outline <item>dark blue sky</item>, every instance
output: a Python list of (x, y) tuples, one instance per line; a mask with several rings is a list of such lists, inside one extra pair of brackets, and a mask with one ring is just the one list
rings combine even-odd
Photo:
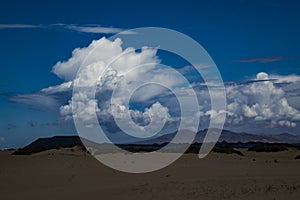
[[(53, 24), (78, 25), (92, 24), (123, 29), (152, 26), (174, 29), (188, 35), (200, 43), (209, 53), (217, 65), (225, 81), (241, 81), (254, 78), (257, 73), (262, 71), (272, 74), (288, 75), (293, 74), (300, 74), (300, 3), (296, 1), (261, 1), (257, 0), (201, 1), (172, 1), (168, 2), (160, 1), (66, 1), (62, 0), (40, 1), (1, 1), (0, 12), (0, 58), (1, 62), (0, 87), (1, 98), (0, 103), (0, 137), (5, 138), (6, 142), (0, 146), (18, 146), (29, 142), (36, 137), (59, 134), (74, 134), (73, 126), (48, 126), (42, 125), (54, 121), (59, 117), (59, 113), (38, 111), (19, 104), (12, 103), (6, 100), (10, 95), (34, 92), (52, 85), (59, 84), (63, 81), (51, 72), (53, 66), (56, 62), (65, 60), (69, 58), (74, 48), (87, 46), (91, 41), (112, 34), (85, 33), (62, 28)], [(18, 27), (12, 28), (8, 26), (8, 25), (34, 25), (39, 27)]]

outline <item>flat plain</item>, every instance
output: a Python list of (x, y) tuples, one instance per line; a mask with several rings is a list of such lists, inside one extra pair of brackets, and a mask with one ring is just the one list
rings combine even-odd
[(290, 147), (288, 151), (276, 152), (250, 152), (245, 149), (238, 149), (246, 156), (241, 156), (234, 154), (224, 154), (213, 152), (203, 159), (199, 159), (196, 154), (185, 154), (170, 166), (155, 172), (140, 174), (132, 174), (120, 172), (107, 167), (79, 148), (74, 147), (51, 150), (31, 155), (11, 155), (12, 151), (6, 150), (0, 152), (0, 194), (2, 200), (41, 199), (45, 200), (56, 199), (103, 199), (107, 200), (114, 199), (143, 200), (153, 199), (157, 200), (212, 199), (283, 199), (300, 199), (300, 161), (294, 158), (300, 154), (299, 150)]

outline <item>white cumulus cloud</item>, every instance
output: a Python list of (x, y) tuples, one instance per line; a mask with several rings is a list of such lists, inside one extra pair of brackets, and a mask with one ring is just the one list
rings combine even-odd
[[(275, 75), (262, 72), (258, 73), (255, 79), (241, 83), (225, 83), (227, 96), (227, 110), (211, 110), (210, 96), (205, 83), (193, 83), (191, 88), (185, 86), (183, 81), (175, 74), (160, 66), (156, 48), (144, 47), (139, 51), (133, 48), (122, 48), (122, 39), (109, 40), (104, 37), (93, 41), (87, 47), (77, 48), (72, 52), (72, 56), (67, 61), (60, 61), (55, 64), (52, 71), (66, 82), (59, 85), (46, 88), (32, 94), (15, 95), (9, 100), (37, 107), (58, 107), (62, 116), (67, 120), (79, 116), (91, 126), (95, 123), (92, 116), (96, 112), (101, 122), (112, 122), (112, 116), (118, 118), (119, 122), (134, 127), (134, 123), (139, 124), (141, 129), (151, 123), (155, 126), (160, 126), (163, 120), (176, 124), (180, 117), (188, 119), (184, 122), (191, 122), (199, 117), (204, 124), (209, 122), (210, 118), (216, 118), (225, 113), (227, 113), (226, 126), (242, 126), (247, 125), (251, 127), (276, 127), (293, 128), (297, 127), (300, 120), (300, 75)], [(187, 106), (187, 111), (182, 113), (174, 95), (166, 88), (149, 85), (137, 90), (144, 81), (151, 81), (155, 83), (163, 82), (165, 86), (171, 88), (186, 105), (193, 105), (193, 95), (194, 90), (198, 98), (199, 110)], [(131, 95), (133, 101), (144, 105), (143, 109), (128, 106), (128, 102)], [(218, 97), (218, 86), (210, 84), (214, 89), (213, 96)], [(183, 67), (179, 72), (185, 73), (193, 69), (189, 67)], [(75, 91), (71, 100), (71, 93), (74, 86), (79, 86), (79, 90)], [(96, 98), (94, 98), (93, 89), (95, 85)], [(110, 101), (113, 94), (114, 100)]]
[(248, 84), (237, 85), (229, 86), (227, 87), (228, 103), (227, 107), (229, 112), (231, 112), (233, 117), (232, 120), (236, 120), (235, 122), (246, 123), (244, 122), (248, 120), (261, 121), (269, 121), (273, 125), (292, 127), (296, 126), (295, 121), (300, 121), (300, 112), (289, 104), (285, 94), (284, 90), (276, 86), (275, 86), (274, 82), (270, 80), (270, 76), (266, 73), (262, 72), (257, 74), (255, 81)]
[[(166, 116), (167, 120), (171, 120), (168, 109), (164, 107), (158, 102), (152, 104), (142, 112), (135, 110), (131, 110), (126, 102), (131, 89), (135, 88), (144, 80), (148, 78), (155, 82), (159, 79), (170, 80), (166, 82), (170, 85), (177, 84), (172, 77), (168, 77), (155, 68), (159, 61), (156, 55), (156, 48), (143, 47), (140, 52), (136, 52), (133, 48), (122, 49), (122, 41), (118, 39), (111, 41), (105, 38), (99, 40), (93, 41), (88, 47), (75, 49), (72, 54), (72, 57), (65, 61), (57, 63), (53, 68), (54, 73), (67, 81), (73, 81), (74, 85), (78, 86), (79, 90), (74, 92), (69, 104), (61, 106), (60, 113), (67, 118), (74, 117), (79, 117), (92, 126), (93, 122), (93, 113), (97, 113), (102, 119), (110, 119), (107, 115), (113, 116), (112, 110), (118, 113), (117, 118), (124, 122), (128, 122), (128, 115), (132, 116), (146, 124), (151, 119), (151, 124), (160, 123)], [(160, 93), (160, 91), (152, 90), (148, 90), (146, 94), (141, 94), (135, 97), (141, 99), (150, 98)], [(119, 89), (115, 93), (116, 99), (112, 105), (109, 96), (118, 84)], [(98, 90), (98, 99), (93, 98), (92, 90), (95, 86)], [(122, 79), (125, 75), (127, 79)]]

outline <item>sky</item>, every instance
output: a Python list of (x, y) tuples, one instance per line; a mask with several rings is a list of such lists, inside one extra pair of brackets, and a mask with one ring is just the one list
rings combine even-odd
[[(0, 58), (1, 62), (0, 87), (0, 148), (7, 148), (24, 146), (37, 138), (58, 135), (75, 135), (76, 131), (70, 110), (70, 102), (74, 80), (78, 69), (73, 67), (83, 62), (81, 57), (89, 53), (92, 41), (103, 41), (113, 49), (98, 48), (98, 53), (113, 56), (126, 51), (119, 42), (106, 39), (121, 31), (142, 27), (160, 27), (172, 29), (188, 35), (204, 47), (214, 61), (220, 72), (226, 88), (227, 104), (225, 128), (239, 132), (262, 133), (279, 133), (286, 132), (298, 135), (300, 128), (300, 37), (300, 3), (296, 1), (260, 1), (256, 0), (204, 1), (165, 2), (159, 1), (75, 1), (17, 1), (1, 1), (0, 14)], [(149, 99), (140, 98), (144, 92), (137, 93), (130, 107), (124, 109), (141, 124), (147, 124), (151, 115), (153, 123), (162, 121), (161, 115), (167, 116), (166, 132), (178, 127), (178, 103), (173, 96), (164, 90), (150, 87), (146, 89)], [(212, 116), (206, 92), (199, 77), (194, 79), (194, 74), (186, 62), (152, 48), (128, 54), (128, 59), (138, 57), (141, 63), (150, 61), (169, 65), (177, 69), (192, 80), (202, 108), (200, 115), (205, 125), (207, 118)], [(113, 78), (109, 79), (98, 88), (98, 102), (92, 102), (101, 105), (98, 117), (108, 131), (115, 132), (120, 131), (110, 120), (111, 113), (107, 114), (105, 98), (105, 92), (111, 91), (111, 80), (119, 80), (123, 70), (115, 65)], [(150, 67), (148, 72), (154, 79), (159, 77), (154, 68)], [(121, 140), (124, 136), (112, 134), (112, 138)], [(130, 63), (120, 60), (120, 66), (137, 63)], [(77, 48), (81, 49), (77, 54), (72, 52)], [(107, 62), (108, 58), (103, 58), (103, 62)], [(170, 86), (175, 87), (177, 82)]]

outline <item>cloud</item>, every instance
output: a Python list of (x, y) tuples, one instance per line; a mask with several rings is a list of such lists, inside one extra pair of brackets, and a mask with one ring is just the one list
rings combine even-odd
[[(186, 73), (191, 71), (195, 71), (196, 70), (194, 66), (189, 65), (188, 65), (186, 66), (185, 66), (181, 68), (178, 69), (178, 71), (180, 71), (182, 73)], [(205, 69), (210, 68), (216, 66), (211, 63), (201, 63), (196, 65), (194, 65), (198, 68), (196, 69)]]
[(8, 101), (27, 105), (29, 108), (37, 110), (46, 111), (57, 112), (62, 104), (64, 104), (68, 102), (72, 95), (72, 82), (65, 82), (60, 85), (48, 87), (36, 92), (29, 94), (23, 94), (11, 95), (11, 94), (7, 96)]
[(92, 41), (90, 45), (88, 47), (82, 48), (77, 48), (73, 50), (71, 58), (70, 58), (66, 61), (61, 62), (61, 61), (57, 62), (54, 66), (52, 72), (61, 78), (68, 81), (73, 80), (77, 77), (76, 76), (77, 72), (85, 59), (89, 54), (91, 52), (99, 46), (101, 45), (102, 49), (99, 53), (96, 52), (94, 57), (90, 57), (90, 58), (87, 62), (86, 60), (86, 65), (93, 63), (99, 60), (103, 60), (107, 62), (108, 62), (112, 55), (117, 55), (121, 53), (122, 52), (121, 45), (121, 40), (115, 40), (114, 42), (110, 42), (104, 38), (101, 39)]
[(253, 62), (262, 63), (267, 63), (271, 62), (280, 61), (284, 59), (282, 56), (269, 56), (271, 57), (267, 57), (251, 58), (243, 59), (235, 60), (232, 62), (247, 63), (255, 63)]
[[(67, 25), (66, 28), (67, 29), (73, 30), (78, 32), (91, 33), (95, 33), (110, 34), (114, 34), (119, 33), (126, 30), (119, 28), (108, 27), (104, 27), (97, 25)], [(127, 31), (122, 34), (135, 34), (135, 33), (131, 31)]]
[(297, 121), (300, 121), (300, 111), (292, 107), (289, 103), (286, 97), (285, 91), (281, 88), (277, 87), (272, 81), (260, 81), (263, 80), (267, 80), (270, 78), (268, 74), (262, 72), (257, 74), (256, 78), (257, 82), (253, 82), (249, 84), (234, 85), (227, 87), (228, 106), (228, 110), (231, 114), (228, 118), (229, 121), (236, 124), (248, 122), (256, 123), (258, 121), (263, 121), (268, 123), (272, 126), (280, 126), (295, 127)]
[(272, 75), (268, 76), (270, 77), (270, 79), (274, 80), (275, 83), (291, 83), (300, 82), (300, 77), (299, 75), (295, 75), (291, 74), (292, 75), (284, 75), (286, 76), (278, 75)]
[(50, 30), (63, 29), (70, 30), (78, 32), (87, 33), (109, 34), (114, 34), (118, 33), (123, 32), (122, 34), (135, 34), (134, 32), (130, 31), (126, 31), (126, 29), (120, 28), (110, 27), (106, 27), (96, 24), (84, 24), (80, 25), (74, 24), (67, 24), (59, 23), (57, 24), (41, 24), (37, 25), (29, 24), (0, 24), (0, 29), (37, 29), (35, 28), (42, 29), (52, 29)]
[(7, 123), (7, 130), (15, 129), (17, 126), (14, 124), (9, 123), (8, 125)]
[[(144, 123), (148, 120), (144, 113), (136, 110), (130, 110), (125, 104), (126, 97), (139, 81), (144, 81), (150, 79), (154, 82), (160, 82), (160, 80), (168, 80), (170, 86), (173, 87), (180, 84), (180, 79), (171, 75), (168, 78), (169, 72), (159, 69), (160, 73), (156, 73), (155, 65), (144, 69), (148, 77), (135, 73), (126, 80), (120, 80), (125, 73), (130, 70), (130, 66), (134, 66), (140, 64), (150, 62), (159, 63), (155, 56), (156, 51), (146, 48), (140, 53), (129, 53), (115, 64), (99, 82), (95, 81), (96, 79), (95, 75), (100, 73), (96, 70), (101, 70), (113, 55), (118, 55), (130, 50), (122, 50), (121, 46), (121, 40), (107, 41), (104, 37), (101, 40), (93, 42), (89, 47), (82, 49), (77, 49), (73, 55), (68, 61), (60, 63), (53, 68), (63, 70), (57, 74), (63, 77), (68, 77), (73, 78), (73, 70), (77, 68), (82, 62), (81, 56), (96, 50), (90, 47), (94, 45), (101, 47), (98, 52), (94, 52), (94, 56), (90, 56), (90, 60), (86, 61), (87, 71), (80, 73), (75, 81), (81, 81), (80, 85), (88, 86), (98, 84), (100, 90), (104, 91), (111, 90), (115, 87), (117, 82), (120, 82), (121, 89), (117, 93), (118, 98), (113, 106), (113, 110), (128, 124), (128, 113), (133, 114), (135, 119), (140, 123)], [(251, 82), (244, 84), (227, 86), (226, 90), (228, 95), (228, 111), (218, 111), (210, 110), (210, 97), (207, 90), (196, 83), (197, 88), (200, 101), (201, 111), (199, 114), (207, 122), (207, 118), (216, 117), (221, 113), (227, 113), (228, 117), (227, 124), (231, 124), (238, 125), (244, 123), (254, 124), (262, 121), (273, 127), (277, 126), (296, 127), (296, 122), (300, 120), (300, 115), (299, 111), (290, 105), (285, 95), (285, 91), (276, 85), (276, 83), (291, 82), (298, 80), (295, 75), (293, 79), (283, 76), (270, 75), (262, 72), (257, 74), (256, 78)], [(79, 111), (87, 111), (79, 114), (88, 120), (92, 110), (87, 108), (96, 108), (99, 116), (110, 115), (114, 114), (107, 108), (98, 108), (96, 104), (107, 105), (99, 100), (87, 101), (84, 99), (79, 99), (80, 105), (76, 105)], [(165, 91), (157, 88), (149, 88), (142, 91), (140, 95), (136, 94), (134, 100), (138, 102), (148, 102), (152, 99), (160, 97), (160, 102), (164, 103), (171, 99), (166, 97)], [(70, 115), (71, 106), (66, 104), (66, 107), (62, 107), (61, 113)], [(186, 102), (190, 100), (189, 94), (185, 94), (184, 97)], [(189, 116), (195, 116), (198, 114), (191, 110)], [(77, 96), (86, 98), (87, 94), (81, 93)], [(217, 94), (218, 85), (215, 85), (216, 91), (213, 91)], [(190, 70), (186, 66), (183, 71)], [(134, 61), (128, 64), (127, 60)], [(173, 109), (174, 105), (167, 107)], [(103, 57), (104, 51), (107, 57)], [(132, 59), (139, 57), (144, 59)], [(182, 89), (188, 91), (187, 87)], [(159, 122), (162, 118), (157, 118)], [(134, 81), (137, 76), (137, 82)], [(176, 118), (172, 118), (170, 122)], [(95, 61), (98, 59), (102, 61)]]
[(42, 26), (38, 25), (24, 24), (0, 24), (0, 29), (28, 29), (35, 28), (39, 28)]
[(70, 91), (72, 88), (72, 81), (67, 81), (69, 82), (65, 82), (59, 85), (53, 86), (51, 86), (47, 88), (42, 89), (41, 92), (43, 93), (52, 94), (64, 92)]
[[(160, 82), (165, 79), (165, 84), (172, 86), (178, 84), (178, 80), (168, 74), (163, 72), (161, 68), (155, 66), (160, 62), (156, 56), (156, 48), (143, 47), (140, 52), (136, 52), (133, 48), (122, 49), (122, 41), (118, 39), (111, 41), (105, 38), (101, 38), (92, 42), (88, 47), (73, 50), (72, 57), (66, 61), (58, 62), (53, 68), (53, 72), (60, 77), (68, 81), (73, 80), (73, 83), (83, 88), (79, 91), (74, 91), (72, 100), (69, 101), (69, 104), (65, 105), (60, 108), (60, 113), (68, 119), (72, 116), (81, 118), (89, 126), (93, 126), (93, 114), (95, 110), (102, 121), (110, 120), (116, 111), (119, 122), (128, 124), (128, 116), (133, 116), (134, 119), (142, 124), (147, 124), (151, 118), (151, 124), (161, 123), (162, 119), (162, 115), (167, 116), (167, 120), (171, 120), (168, 110), (158, 102), (151, 104), (142, 112), (135, 109), (130, 109), (126, 103), (128, 99), (128, 94), (132, 91), (145, 80), (150, 80), (154, 82)], [(153, 88), (145, 93), (136, 94), (135, 97), (137, 101), (141, 99), (145, 101), (162, 93), (160, 88)], [(101, 98), (95, 99), (91, 98), (91, 91), (96, 84), (98, 87), (98, 95)], [(111, 103), (109, 97), (112, 93), (113, 89), (118, 86), (120, 88), (114, 91), (115, 97), (115, 101)], [(129, 123), (128, 128), (134, 128), (134, 122)], [(111, 63), (110, 67), (105, 72), (106, 66)], [(98, 76), (103, 73), (100, 80)], [(79, 69), (81, 65), (85, 68)], [(123, 77), (127, 74), (127, 79)]]
[(292, 127), (296, 127), (296, 123), (285, 120), (280, 120), (282, 121), (278, 121), (278, 124), (281, 126)]
[(31, 94), (20, 94), (9, 97), (9, 101), (16, 103), (24, 104), (28, 106), (32, 109), (40, 110), (45, 111), (50, 111), (58, 108), (60, 105), (58, 101), (56, 101), (55, 97), (50, 96), (40, 93), (35, 93)]
[[(134, 130), (136, 126), (133, 124), (138, 124), (140, 133), (151, 123), (153, 127), (160, 126), (165, 119), (169, 129), (176, 127), (181, 119), (188, 119), (185, 121), (192, 121), (199, 117), (201, 121), (201, 128), (207, 126), (211, 118), (216, 118), (225, 113), (227, 114), (226, 127), (243, 127), (247, 126), (253, 129), (274, 128), (297, 128), (300, 120), (300, 75), (276, 75), (259, 72), (254, 79), (239, 83), (225, 83), (228, 103), (227, 110), (211, 110), (210, 97), (206, 83), (196, 82), (192, 84), (193, 88), (187, 87), (179, 76), (160, 66), (160, 60), (157, 56), (157, 48), (144, 47), (139, 51), (130, 47), (122, 48), (122, 39), (109, 40), (104, 37), (100, 39), (92, 41), (87, 47), (74, 49), (70, 58), (64, 61), (57, 62), (51, 71), (63, 80), (62, 84), (45, 88), (35, 93), (14, 95), (9, 100), (18, 103), (22, 103), (36, 109), (44, 109), (55, 108), (62, 116), (58, 123), (70, 122), (73, 117), (80, 117), (87, 125), (92, 127), (96, 123), (93, 118), (95, 111), (99, 121), (111, 131), (120, 131), (113, 117), (118, 119), (119, 125), (127, 125), (126, 129)], [(174, 93), (187, 105), (193, 105), (193, 89), (198, 97), (199, 111), (191, 106), (185, 113), (181, 113), (179, 104)], [(140, 89), (136, 88), (146, 81), (157, 83), (162, 83), (174, 91), (155, 85), (148, 85)], [(221, 94), (219, 85), (210, 82), (216, 96)], [(182, 73), (187, 73), (194, 68), (187, 66), (177, 70)], [(79, 90), (72, 92), (73, 86), (80, 86)], [(211, 66), (203, 63), (202, 68), (208, 68)], [(96, 95), (92, 94), (95, 85)], [(132, 99), (127, 98), (133, 94)], [(126, 104), (130, 100), (132, 104)], [(115, 100), (111, 101), (113, 95)], [(109, 63), (109, 68), (105, 69)], [(102, 74), (101, 79), (98, 74)]]
[(299, 110), (300, 110), (300, 76), (292, 74), (293, 75), (284, 75), (286, 76), (278, 75), (270, 75), (270, 76), (273, 80), (275, 86), (279, 87), (285, 91), (285, 96), (291, 106)]
[(36, 124), (33, 120), (30, 120), (28, 123), (29, 126), (33, 128), (35, 128)]

